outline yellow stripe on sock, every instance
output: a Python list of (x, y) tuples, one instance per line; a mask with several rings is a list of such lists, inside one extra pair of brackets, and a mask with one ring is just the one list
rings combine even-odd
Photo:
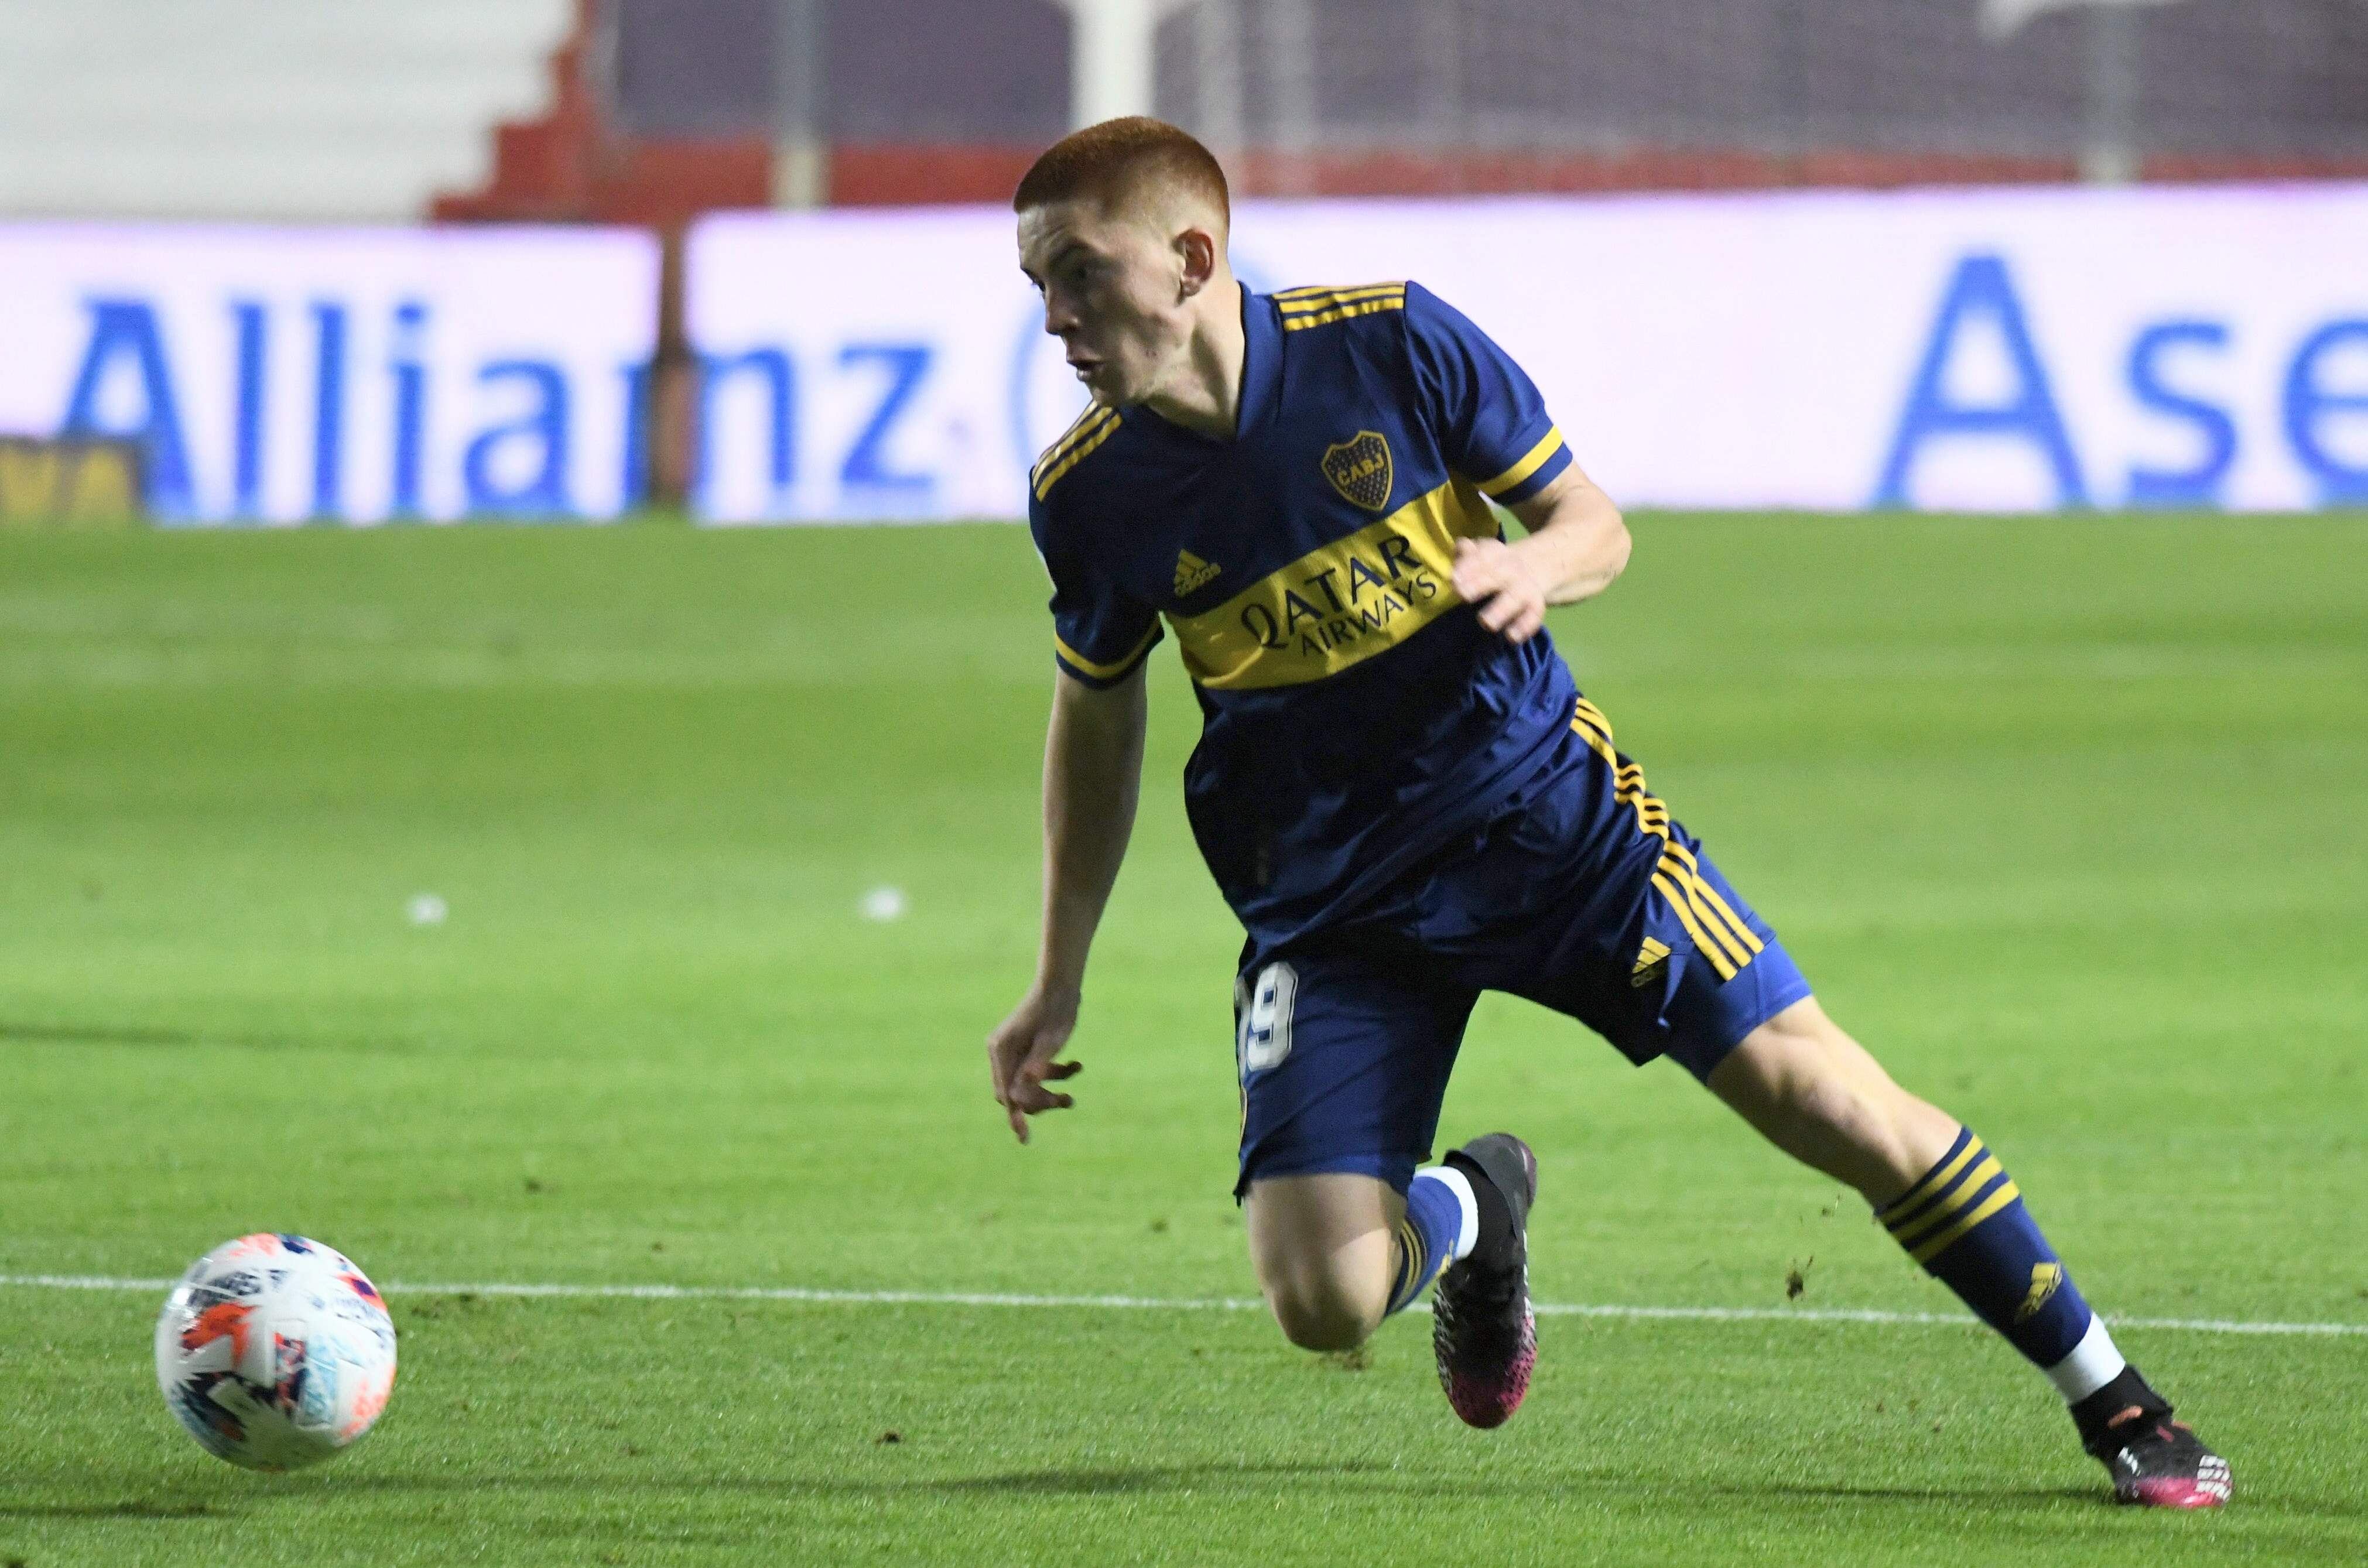
[(1947, 1230), (1913, 1250), (1909, 1256), (1920, 1266), (1938, 1256), (1965, 1233), (1990, 1217), (2020, 1196), (2019, 1187), (2009, 1179), (1987, 1200)]
[[(1930, 1173), (1916, 1186), (1880, 1212), (1884, 1216), (1904, 1216), (1912, 1209), (1952, 1183), (1956, 1174), (1969, 1163), (1985, 1153), (1985, 1146), (1977, 1136), (1969, 1135), (1965, 1148), (1941, 1168)], [(1887, 1218), (1883, 1221), (1887, 1225), (1894, 1223), (1894, 1220)]]
[(1389, 1310), (1395, 1312), (1408, 1304), (1423, 1278), (1423, 1266), (1427, 1261), (1417, 1228), (1409, 1219), (1401, 1221), (1396, 1236), (1400, 1256), (1400, 1265), (1395, 1278), (1389, 1302)]
[(1888, 1227), (1895, 1240), (1904, 1246), (1909, 1246), (1964, 1210), (1994, 1179), (2002, 1175), (2002, 1167), (1994, 1156), (1989, 1156), (1975, 1166), (1963, 1182), (1956, 1185), (1947, 1197), (1930, 1210), (1908, 1221)]

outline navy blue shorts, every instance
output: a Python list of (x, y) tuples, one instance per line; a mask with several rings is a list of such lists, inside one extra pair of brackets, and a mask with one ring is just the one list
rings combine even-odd
[(1638, 1064), (1666, 1054), (1702, 1079), (1754, 1028), (1811, 990), (1773, 934), (1645, 787), (1641, 769), (1613, 750), (1609, 722), (1584, 699), (1554, 767), (1488, 822), (1408, 870), (1348, 920), (1274, 947), (1246, 946), (1235, 986), (1236, 1048), (1244, 1111), (1236, 1198), (1260, 1177), (1324, 1172), (1371, 1174), (1402, 1191), (1429, 1155), (1443, 1096), (1470, 1013), (1482, 991), (1508, 992), (1578, 1019)]

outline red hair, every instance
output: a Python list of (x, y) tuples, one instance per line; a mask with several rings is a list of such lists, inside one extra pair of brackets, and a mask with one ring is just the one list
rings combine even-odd
[(1089, 197), (1119, 201), (1144, 188), (1177, 190), (1213, 209), (1228, 227), (1230, 221), (1229, 191), (1221, 165), (1205, 146), (1184, 131), (1154, 118), (1136, 116), (1110, 119), (1069, 134), (1040, 154), (1021, 180), (1013, 198), (1014, 210)]

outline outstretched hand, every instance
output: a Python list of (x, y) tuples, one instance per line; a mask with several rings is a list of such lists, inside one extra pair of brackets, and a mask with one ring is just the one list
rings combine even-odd
[(1452, 573), (1452, 585), (1464, 600), (1477, 607), (1480, 622), (1486, 630), (1502, 634), (1509, 643), (1520, 644), (1537, 633), (1543, 624), (1547, 600), (1545, 587), (1519, 551), (1502, 540), (1458, 538)]
[(1072, 1096), (1046, 1088), (1046, 1083), (1072, 1078), (1083, 1070), (1080, 1062), (1055, 1062), (1075, 1029), (1080, 997), (1076, 992), (1049, 992), (1042, 985), (1033, 986), (1012, 1013), (988, 1035), (986, 1044), (995, 1098), (1005, 1109), (1013, 1132), (1022, 1145), (1030, 1141), (1028, 1118), (1047, 1110), (1071, 1107)]

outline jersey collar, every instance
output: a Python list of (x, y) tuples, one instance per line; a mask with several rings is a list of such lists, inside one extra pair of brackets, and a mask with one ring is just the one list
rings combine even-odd
[(1270, 424), (1280, 402), (1282, 376), (1279, 312), (1270, 295), (1254, 293), (1245, 285), (1242, 290), (1242, 312), (1245, 346), (1240, 400), (1237, 411), (1236, 440), (1246, 438)]

